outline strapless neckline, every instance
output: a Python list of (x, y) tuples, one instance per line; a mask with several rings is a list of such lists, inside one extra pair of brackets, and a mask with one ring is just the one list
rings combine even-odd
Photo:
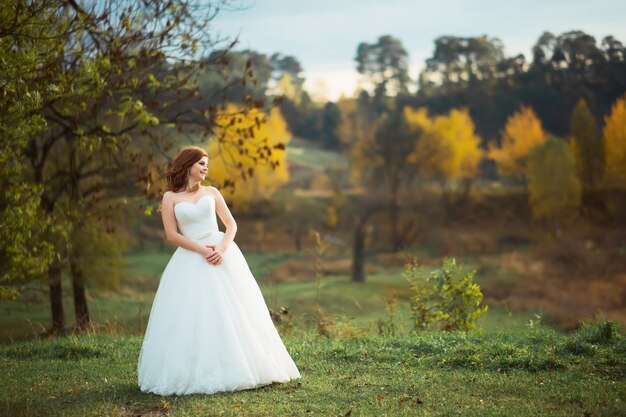
[(198, 205), (198, 203), (206, 197), (208, 197), (214, 200), (216, 199), (210, 195), (204, 195), (194, 202), (186, 201), (182, 201), (175, 204), (174, 209), (178, 206), (185, 203), (190, 204), (194, 206)]

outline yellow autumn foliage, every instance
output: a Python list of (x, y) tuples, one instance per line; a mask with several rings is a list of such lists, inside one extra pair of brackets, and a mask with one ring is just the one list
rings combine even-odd
[(622, 183), (626, 183), (626, 94), (620, 98), (613, 104), (610, 115), (605, 118), (605, 126), (603, 131), (606, 166), (606, 173), (608, 178), (613, 181)]
[[(268, 199), (283, 185), (290, 181), (286, 157), (285, 145), (291, 140), (291, 134), (279, 110), (275, 108), (268, 114), (258, 109), (253, 109), (243, 112), (235, 105), (230, 104), (216, 119), (215, 133), (209, 145), (208, 151), (210, 160), (208, 176), (218, 188), (224, 187), (226, 199), (238, 208), (247, 207), (254, 202)], [(223, 186), (234, 183), (234, 187)]]
[(419, 129), (421, 133), (415, 149), (409, 159), (417, 165), (422, 175), (440, 177), (455, 181), (474, 178), (477, 174), (479, 165), (484, 153), (480, 147), (481, 139), (475, 132), (475, 127), (467, 109), (452, 109), (449, 114), (430, 118), (426, 109), (422, 108), (417, 109), (406, 107), (404, 111), (404, 116), (410, 125)]
[(336, 134), (343, 145), (349, 148), (350, 159), (351, 179), (354, 185), (360, 185), (367, 177), (366, 172), (370, 171), (383, 164), (384, 162), (383, 158), (376, 153), (375, 138), (376, 133), (381, 122), (380, 118), (373, 120), (369, 119), (359, 108), (358, 103), (356, 99), (342, 99), (337, 102), (341, 115), (341, 119), (336, 129)]
[(497, 147), (492, 145), (489, 150), (488, 155), (490, 159), (496, 161), (500, 175), (507, 176), (527, 177), (527, 157), (530, 151), (537, 145), (544, 143), (546, 139), (546, 135), (538, 118), (531, 107), (522, 106), (520, 110), (509, 117), (502, 133), (501, 146)]

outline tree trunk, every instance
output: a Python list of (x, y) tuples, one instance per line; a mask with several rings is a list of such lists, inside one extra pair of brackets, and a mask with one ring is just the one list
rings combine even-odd
[(52, 327), (51, 332), (56, 333), (63, 332), (66, 326), (65, 319), (62, 297), (62, 295), (61, 264), (55, 263), (50, 266), (48, 271), (49, 291), (52, 319)]
[(366, 221), (360, 219), (356, 224), (353, 237), (353, 248), (352, 271), (352, 281), (357, 282), (365, 282), (365, 229)]
[(393, 252), (399, 252), (401, 244), (399, 237), (398, 228), (398, 184), (394, 182), (391, 188), (391, 200), (389, 210), (391, 226), (391, 244)]
[(90, 328), (92, 323), (90, 317), (86, 295), (84, 273), (80, 265), (80, 256), (73, 247), (70, 257), (70, 272), (72, 279), (74, 305), (76, 320), (76, 324), (79, 329), (84, 330)]
[(79, 173), (74, 137), (68, 137), (67, 140), (72, 149), (69, 161), (69, 168), (71, 181), (70, 204), (72, 219), (72, 226), (74, 233), (70, 236), (74, 236), (69, 255), (70, 272), (72, 280), (74, 304), (77, 328), (83, 330), (91, 326), (91, 322), (88, 307), (85, 288), (85, 280), (84, 273), (80, 264), (81, 258), (80, 250), (74, 234), (79, 229), (82, 215), (81, 210), (82, 209), (80, 191), (80, 173)]

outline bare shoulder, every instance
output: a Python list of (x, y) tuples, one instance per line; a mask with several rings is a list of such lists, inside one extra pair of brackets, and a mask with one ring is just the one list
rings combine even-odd
[(221, 194), (219, 190), (216, 187), (212, 186), (204, 186), (203, 188), (210, 194), (214, 196), (214, 197), (218, 197), (222, 195)]
[(169, 204), (175, 201), (176, 197), (175, 196), (176, 192), (175, 194), (173, 191), (167, 191), (163, 194), (162, 201), (162, 205)]
[(163, 195), (162, 199), (164, 202), (167, 201), (171, 201), (174, 197), (174, 193), (171, 191), (166, 191)]

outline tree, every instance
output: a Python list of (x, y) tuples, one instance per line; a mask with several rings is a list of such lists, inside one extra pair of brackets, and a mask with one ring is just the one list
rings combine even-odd
[[(357, 184), (367, 187), (366, 194), (371, 193), (375, 187), (380, 187), (384, 190), (381, 194), (386, 195), (387, 206), (390, 222), (390, 241), (392, 249), (397, 252), (402, 246), (398, 223), (400, 207), (399, 196), (402, 189), (412, 181), (415, 170), (409, 158), (418, 135), (414, 128), (408, 124), (404, 117), (403, 113), (394, 110), (383, 113), (377, 119), (368, 122), (364, 120), (356, 121), (352, 128), (356, 130), (350, 148), (350, 161), (353, 179)], [(362, 119), (360, 115), (354, 114), (355, 119)], [(362, 125), (365, 131), (359, 131)]]
[(579, 177), (584, 184), (590, 187), (595, 186), (603, 176), (604, 164), (604, 149), (601, 135), (599, 135), (595, 118), (589, 109), (584, 99), (580, 99), (573, 110), (570, 123), (570, 131), (572, 151), (575, 161)]
[(365, 268), (366, 252), (366, 240), (371, 228), (369, 222), (373, 216), (377, 215), (381, 211), (388, 210), (388, 204), (385, 200), (385, 196), (379, 194), (378, 190), (373, 190), (353, 200), (352, 201), (353, 208), (349, 211), (352, 213), (352, 250), (351, 281), (361, 283), (366, 282), (366, 272)]
[[(357, 99), (341, 99), (337, 104), (341, 114), (341, 120), (337, 127), (337, 135), (349, 152), (352, 183), (367, 187), (365, 194), (377, 193), (385, 198), (390, 221), (390, 242), (392, 250), (397, 251), (402, 247), (404, 240), (403, 234), (399, 230), (399, 213), (402, 209), (399, 199), (400, 192), (411, 184), (416, 168), (409, 158), (419, 134), (414, 127), (409, 124), (401, 111), (393, 109), (377, 115), (368, 96), (365, 92)], [(362, 228), (366, 223), (369, 214), (364, 217)]]
[(626, 180), (626, 95), (616, 100), (612, 107), (610, 115), (605, 118), (605, 126), (603, 131), (604, 143), (604, 149), (606, 160), (606, 169), (608, 178), (614, 182), (624, 184)]
[(319, 127), (320, 140), (324, 147), (330, 149), (340, 149), (340, 140), (337, 136), (337, 129), (341, 121), (341, 112), (337, 104), (328, 101), (324, 106), (321, 113), (320, 128)]
[(532, 49), (533, 57), (533, 65), (538, 66), (543, 66), (548, 65), (551, 58), (554, 52), (556, 45), (556, 37), (550, 32), (544, 31), (535, 44)]
[(470, 37), (443, 36), (436, 39), (434, 52), (432, 57), (427, 59), (425, 68), (420, 75), (421, 85), (425, 87), (432, 78), (439, 78), (443, 87), (449, 92), (453, 84), (468, 81), (472, 82), (493, 78), (498, 63), (504, 59), (504, 48), (501, 41), (496, 38), (490, 39), (486, 36)]
[[(54, 255), (52, 245), (46, 241), (45, 232), (52, 224), (40, 217), (40, 197), (41, 189), (25, 179), (26, 168), (21, 162), (21, 156), (28, 144), (28, 138), (39, 133), (46, 128), (45, 120), (37, 111), (48, 96), (48, 83), (52, 80), (56, 81), (54, 72), (45, 70), (59, 53), (53, 37), (67, 32), (67, 23), (54, 14), (48, 4), (32, 5), (23, 16), (16, 16), (17, 1), (9, 1), (0, 10), (0, 50), (5, 51), (0, 59), (0, 77), (2, 81), (0, 107), (0, 233), (0, 300), (14, 300), (20, 296), (22, 286), (46, 273), (47, 267)], [(21, 19), (27, 16), (30, 20), (30, 30), (26, 32)], [(39, 65), (42, 69), (38, 77), (33, 76), (31, 69)]]
[(576, 174), (574, 159), (570, 148), (565, 141), (551, 136), (548, 140), (532, 149), (528, 157), (528, 168), (529, 198), (532, 208), (534, 217), (538, 219), (547, 219), (551, 221), (556, 238), (561, 236), (561, 226), (562, 218), (573, 211), (580, 205), (581, 197), (581, 186)]
[(382, 114), (375, 134), (373, 146), (370, 151), (363, 147), (359, 148), (365, 162), (373, 164), (368, 168), (369, 174), (363, 178), (367, 183), (382, 182), (388, 194), (391, 231), (390, 237), (393, 251), (397, 251), (401, 249), (403, 243), (399, 231), (399, 214), (400, 206), (399, 195), (402, 188), (408, 186), (413, 179), (415, 172), (415, 165), (411, 163), (410, 155), (415, 146), (419, 131), (408, 123), (402, 112), (393, 111)]
[(567, 68), (569, 73), (575, 77), (581, 79), (590, 78), (593, 73), (593, 66), (602, 60), (602, 51), (596, 46), (596, 41), (594, 37), (581, 31), (570, 31), (562, 34), (557, 37), (552, 58), (554, 65), (560, 69)]
[[(194, 70), (191, 74), (185, 75), (197, 79), (198, 89), (198, 94), (197, 98), (201, 100), (205, 106), (220, 104), (224, 101), (235, 102), (241, 101), (242, 97), (249, 95), (256, 97), (265, 97), (273, 82), (274, 69), (271, 59), (266, 55), (253, 50), (235, 51), (231, 49), (235, 44), (230, 44), (226, 49), (215, 49), (200, 60), (202, 66), (201, 71)], [(190, 69), (181, 68), (186, 72)]]
[[(229, 105), (224, 113), (219, 115), (215, 121), (214, 138), (210, 143), (208, 152), (210, 160), (208, 176), (214, 184), (230, 188), (227, 198), (237, 206), (248, 207), (253, 203), (270, 199), (280, 186), (288, 182), (289, 176), (286, 158), (286, 145), (292, 138), (278, 108), (273, 108), (268, 115), (257, 109), (243, 111), (235, 105)], [(242, 181), (232, 184), (240, 172)]]
[[(47, 217), (55, 221), (65, 220), (64, 233), (56, 241), (57, 262), (48, 266), (51, 302), (53, 309), (53, 330), (63, 330), (60, 278), (63, 263), (69, 263), (78, 327), (88, 327), (91, 321), (87, 304), (84, 275), (79, 267), (82, 247), (72, 243), (75, 228), (79, 227), (82, 215), (97, 199), (108, 197), (102, 191), (109, 183), (106, 173), (130, 155), (126, 154), (134, 132), (152, 133), (151, 138), (156, 142), (159, 135), (148, 131), (151, 126), (168, 123), (181, 125), (188, 121), (209, 127), (209, 118), (198, 117), (189, 110), (189, 99), (196, 97), (188, 78), (175, 76), (178, 69), (172, 62), (196, 56), (200, 48), (212, 46), (214, 41), (207, 34), (208, 22), (216, 10), (213, 5), (171, 3), (166, 8), (156, 1), (128, 4), (120, 0), (112, 0), (98, 7), (94, 2), (71, 2), (53, 1), (49, 3), (53, 13), (74, 24), (66, 35), (57, 39), (60, 52), (52, 67), (65, 82), (54, 85), (55, 96), (45, 102), (40, 110), (47, 123), (47, 129), (39, 135), (31, 137), (25, 157), (29, 160), (35, 181), (43, 189), (41, 200)], [(133, 181), (133, 173), (142, 171), (139, 166), (152, 164), (152, 155), (148, 154), (128, 165), (138, 170), (127, 172), (127, 181)], [(187, 94), (185, 108), (176, 108), (183, 94)], [(178, 56), (166, 62), (165, 55), (175, 50)], [(97, 152), (105, 153), (105, 157), (93, 158)], [(187, 66), (186, 77), (191, 75)], [(177, 97), (170, 94), (176, 90)]]
[(408, 54), (401, 42), (401, 41), (389, 35), (384, 35), (379, 37), (376, 43), (370, 44), (363, 42), (358, 45), (355, 60), (357, 63), (357, 71), (361, 74), (366, 75), (374, 88), (376, 97), (385, 97), (390, 91), (392, 94), (405, 93), (407, 90), (407, 85), (410, 79), (408, 73)]
[(527, 156), (533, 147), (544, 142), (546, 137), (540, 121), (530, 107), (522, 106), (519, 111), (509, 117), (502, 133), (501, 145), (498, 147), (491, 145), (488, 154), (490, 158), (496, 161), (500, 175), (505, 176), (511, 176), (521, 178), (527, 178)]
[(450, 191), (460, 184), (462, 189), (461, 198), (467, 197), (473, 179), (477, 178), (479, 165), (484, 153), (480, 147), (481, 139), (475, 132), (475, 127), (467, 109), (452, 109), (448, 115), (437, 116), (433, 120), (429, 117), (426, 108), (415, 109), (410, 107), (404, 107), (404, 114), (409, 123), (419, 129), (421, 133), (410, 155), (410, 161), (415, 164), (421, 175), (438, 179), (441, 185), (443, 196), (447, 201), (451, 201)]
[[(300, 104), (301, 98), (304, 88), (305, 79), (302, 75), (303, 69), (297, 58), (287, 55), (287, 56), (275, 53), (271, 56), (270, 60), (273, 70), (273, 78), (279, 85), (283, 79), (288, 81), (289, 86), (282, 87), (293, 91), (293, 97), (289, 97), (297, 103), (295, 104)], [(284, 80), (282, 84), (286, 84)]]
[(45, 104), (56, 99), (68, 83), (55, 67), (63, 50), (56, 39), (66, 37), (77, 27), (84, 23), (79, 19), (70, 19), (56, 8), (58, 2), (50, 0), (25, 5), (17, 1), (8, 1), (0, 11), (0, 47), (5, 52), (0, 59), (0, 78), (2, 82), (2, 100), (0, 104), (0, 175), (2, 216), (0, 220), (0, 239), (3, 243), (0, 249), (0, 298), (14, 299), (20, 295), (19, 287), (48, 273), (53, 321), (55, 328), (65, 326), (61, 292), (60, 266), (57, 252), (54, 247), (56, 242), (64, 238), (63, 223), (41, 214), (46, 208), (42, 186), (33, 180), (23, 159), (31, 139), (47, 129), (47, 123), (40, 111)]

